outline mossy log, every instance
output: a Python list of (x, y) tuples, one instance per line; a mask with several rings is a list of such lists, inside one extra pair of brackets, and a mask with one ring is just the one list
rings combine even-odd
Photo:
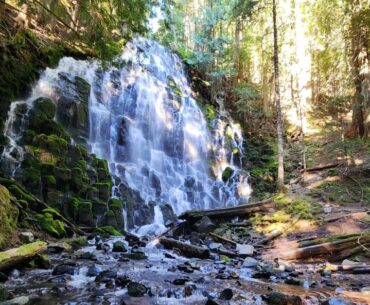
[(170, 249), (177, 249), (185, 256), (190, 258), (194, 257), (195, 258), (199, 258), (204, 259), (209, 258), (210, 252), (208, 249), (193, 245), (181, 242), (177, 240), (170, 238), (160, 238), (160, 242), (165, 248)]
[(224, 218), (230, 218), (238, 216), (244, 217), (257, 212), (268, 211), (276, 206), (272, 198), (266, 200), (255, 203), (242, 205), (228, 208), (215, 209), (209, 210), (198, 210), (188, 211), (180, 215), (178, 218), (186, 220), (193, 221), (200, 219), (205, 216), (215, 219), (219, 218), (223, 219)]
[(14, 248), (0, 253), (0, 270), (1, 272), (9, 269), (13, 267), (26, 262), (30, 260), (35, 256), (46, 251), (47, 247), (46, 242), (40, 241), (24, 245), (18, 248)]

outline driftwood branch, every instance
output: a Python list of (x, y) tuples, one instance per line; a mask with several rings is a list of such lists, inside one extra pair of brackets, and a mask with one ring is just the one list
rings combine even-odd
[(18, 248), (14, 248), (0, 253), (0, 271), (4, 271), (23, 263), (24, 263), (32, 259), (33, 257), (46, 251), (47, 247), (46, 243), (42, 241), (38, 241), (33, 243), (24, 245)]
[(251, 204), (247, 204), (228, 208), (215, 209), (211, 210), (201, 210), (187, 211), (178, 217), (185, 220), (194, 221), (200, 219), (205, 216), (212, 218), (230, 218), (238, 216), (246, 216), (257, 212), (264, 211), (269, 211), (270, 209), (275, 207), (275, 205), (272, 198), (266, 200)]

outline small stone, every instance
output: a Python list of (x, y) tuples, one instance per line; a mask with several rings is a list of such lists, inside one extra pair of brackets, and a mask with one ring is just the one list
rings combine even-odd
[(193, 293), (194, 290), (196, 290), (196, 286), (194, 285), (189, 285), (185, 286), (183, 293), (183, 295), (186, 299), (186, 297), (190, 297)]
[(224, 246), (220, 243), (210, 243), (208, 246), (209, 249), (212, 250), (216, 250)]
[(115, 282), (116, 286), (123, 288), (125, 288), (131, 281), (126, 275), (125, 276), (121, 276), (116, 278)]
[(130, 282), (127, 287), (128, 293), (129, 296), (134, 297), (140, 297), (144, 296), (147, 292), (148, 291), (146, 287), (144, 285), (137, 282)]
[(64, 274), (74, 275), (74, 270), (76, 269), (72, 266), (64, 264), (59, 264), (53, 269), (52, 274), (53, 275), (66, 275)]
[(85, 274), (89, 277), (95, 277), (99, 275), (100, 271), (100, 269), (95, 265), (93, 265), (89, 267), (87, 273)]
[(231, 300), (233, 296), (233, 292), (232, 289), (228, 288), (226, 289), (224, 289), (220, 294), (219, 299), (224, 300)]
[(81, 259), (88, 260), (92, 260), (96, 261), (97, 259), (95, 254), (91, 252), (85, 252), (83, 253), (76, 258)]
[(209, 298), (205, 304), (206, 305), (220, 305), (218, 303), (213, 300), (210, 299)]
[(115, 241), (113, 245), (113, 247), (112, 251), (115, 252), (127, 252), (128, 250), (125, 244), (121, 241)]
[(325, 301), (320, 304), (324, 305), (350, 305), (354, 304), (352, 303), (340, 298), (330, 298), (330, 299)]
[(254, 247), (251, 245), (241, 244), (237, 244), (236, 250), (237, 250), (240, 256), (252, 256), (254, 253)]
[(37, 255), (34, 260), (35, 263), (38, 268), (43, 269), (49, 269), (51, 267), (51, 263), (49, 257), (45, 255)]
[(172, 283), (175, 285), (183, 285), (190, 280), (187, 278), (177, 278), (179, 279), (175, 279)]
[(286, 284), (299, 286), (300, 284), (301, 286), (301, 282), (298, 280), (291, 277), (288, 277), (285, 281)]
[(102, 272), (95, 278), (95, 282), (107, 283), (117, 278), (117, 272), (112, 270), (106, 270)]
[(165, 252), (164, 255), (166, 258), (171, 259), (176, 259), (176, 257), (171, 254), (167, 252)]
[(255, 259), (251, 257), (246, 257), (244, 260), (243, 264), (242, 266), (246, 268), (252, 268), (258, 265), (258, 261)]
[(32, 243), (34, 241), (34, 237), (33, 233), (29, 232), (21, 232), (19, 235), (19, 237), (21, 241), (21, 242), (26, 243)]
[(304, 304), (302, 300), (299, 296), (291, 296), (285, 295), (281, 293), (277, 292), (273, 292), (263, 297), (267, 304), (274, 305), (302, 305)]

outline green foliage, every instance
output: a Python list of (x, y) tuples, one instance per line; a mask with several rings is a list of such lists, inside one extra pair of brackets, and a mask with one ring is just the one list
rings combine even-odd
[(7, 188), (0, 184), (0, 243), (0, 249), (6, 246), (13, 232), (17, 226), (17, 221), (19, 210), (12, 204), (10, 194)]
[(66, 233), (64, 224), (61, 220), (55, 219), (54, 220), (54, 215), (56, 215), (55, 210), (51, 212), (53, 213), (48, 213), (51, 211), (46, 211), (42, 214), (40, 214), (36, 215), (36, 218), (42, 230), (51, 235), (58, 238), (66, 236)]
[(116, 237), (123, 236), (123, 234), (119, 231), (113, 227), (111, 226), (106, 226), (104, 227), (98, 227), (96, 230), (97, 233), (103, 234), (107, 234), (113, 236), (118, 236)]
[(316, 205), (312, 203), (307, 199), (303, 197), (290, 196), (282, 193), (275, 196), (274, 199), (275, 204), (288, 214), (290, 214), (294, 217), (298, 216), (302, 219), (314, 219), (314, 214), (319, 211), (320, 205)]
[(259, 101), (261, 97), (260, 93), (260, 89), (257, 85), (250, 83), (244, 83), (235, 89), (237, 96), (236, 104), (238, 113), (246, 113), (254, 118), (258, 118), (264, 116), (264, 111), (260, 102)]

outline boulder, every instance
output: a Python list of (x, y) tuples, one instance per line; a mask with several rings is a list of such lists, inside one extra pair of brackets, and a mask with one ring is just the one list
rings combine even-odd
[(216, 227), (209, 217), (205, 216), (200, 219), (202, 220), (197, 221), (194, 225), (195, 228), (198, 232), (203, 233), (208, 233), (214, 230)]
[(165, 205), (160, 205), (160, 208), (163, 216), (164, 224), (174, 223), (175, 222), (177, 218), (173, 210), (171, 205), (169, 204), (163, 204)]
[(15, 298), (1, 303), (1, 305), (25, 305), (29, 303), (29, 297), (25, 296), (20, 296), (22, 297), (17, 297)]
[(243, 265), (241, 266), (248, 268), (252, 268), (258, 265), (258, 261), (255, 259), (251, 257), (246, 257), (244, 260)]
[(115, 241), (113, 245), (113, 250), (111, 251), (116, 252), (127, 252), (128, 250), (125, 244), (121, 241)]
[(248, 256), (252, 256), (254, 253), (254, 247), (252, 245), (242, 244), (237, 244), (236, 249), (240, 256), (244, 257)]
[(0, 184), (0, 242), (0, 249), (6, 246), (11, 237), (11, 236), (17, 225), (17, 221), (19, 212), (15, 205), (11, 203), (9, 190)]
[(127, 290), (129, 296), (134, 297), (141, 297), (145, 295), (148, 291), (148, 290), (143, 284), (136, 282), (130, 282), (127, 287), (128, 292)]

